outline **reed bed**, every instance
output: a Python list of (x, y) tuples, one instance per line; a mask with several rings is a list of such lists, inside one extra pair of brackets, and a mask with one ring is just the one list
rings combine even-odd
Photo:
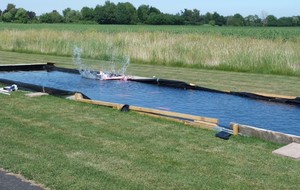
[(82, 57), (96, 59), (109, 60), (111, 56), (118, 56), (129, 55), (133, 62), (140, 63), (155, 64), (173, 66), (180, 66), (196, 68), (203, 68), (236, 71), (271, 74), (293, 75), (300, 76), (300, 44), (292, 41), (261, 39), (246, 37), (225, 36), (218, 34), (181, 33), (179, 34), (159, 31), (119, 32), (114, 32), (110, 33), (106, 32), (86, 30), (87, 31), (70, 31), (64, 30), (60, 31), (47, 29), (41, 30), (23, 30), (7, 29), (0, 31), (0, 50), (68, 56), (71, 56), (74, 48), (78, 47), (82, 49)]

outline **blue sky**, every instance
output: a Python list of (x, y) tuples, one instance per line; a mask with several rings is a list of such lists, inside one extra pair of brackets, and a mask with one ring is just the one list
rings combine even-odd
[[(239, 13), (245, 16), (257, 14), (260, 17), (262, 12), (264, 12), (270, 15), (275, 15), (276, 17), (291, 16), (296, 16), (300, 15), (300, 4), (299, 0), (230, 0), (188, 0), (184, 1), (168, 0), (129, 0), (125, 1), (119, 0), (110, 0), (115, 3), (122, 2), (129, 2), (133, 4), (136, 8), (143, 4), (149, 5), (157, 8), (163, 12), (168, 13), (175, 14), (186, 8), (189, 9), (199, 9), (201, 14), (205, 14), (207, 12), (215, 12), (215, 11), (224, 16), (234, 15), (235, 13)], [(66, 8), (71, 8), (77, 10), (81, 10), (81, 8), (85, 6), (94, 8), (98, 4), (103, 5), (106, 0), (0, 0), (0, 9), (3, 10), (5, 9), (7, 4), (10, 3), (15, 4), (17, 8), (24, 8), (27, 10), (34, 11), (38, 15), (55, 10), (61, 12)]]

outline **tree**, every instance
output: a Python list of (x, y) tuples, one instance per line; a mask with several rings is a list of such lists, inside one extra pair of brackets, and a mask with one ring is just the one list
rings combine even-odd
[(189, 25), (193, 25), (201, 23), (200, 22), (200, 11), (196, 9), (192, 10), (184, 9), (185, 10), (181, 12), (181, 14), (185, 24)]
[(149, 10), (149, 14), (148, 12), (149, 16), (151, 13), (160, 14), (161, 14), (161, 11), (160, 10), (156, 8), (151, 6)]
[(237, 13), (238, 14), (236, 14), (233, 16), (229, 16), (227, 19), (227, 25), (232, 26), (243, 26), (246, 24), (244, 24), (245, 22), (243, 17), (241, 16), (243, 15), (241, 15)]
[(96, 22), (100, 24), (103, 23), (104, 19), (104, 14), (103, 9), (104, 11), (103, 6), (99, 5), (97, 5), (94, 10), (94, 19)]
[(25, 10), (24, 8), (15, 8), (17, 7), (13, 4), (7, 4), (7, 5), (6, 9), (2, 12), (2, 14), (0, 12), (0, 17), (2, 16), (2, 21), (7, 22), (12, 22), (27, 23), (33, 21), (35, 18), (36, 20), (36, 15), (34, 12)]
[(146, 22), (146, 24), (157, 25), (165, 25), (167, 24), (166, 21), (167, 23), (166, 19), (163, 14), (159, 13), (156, 13), (152, 12), (149, 16)]
[(262, 21), (261, 20), (258, 15), (250, 15), (246, 17), (245, 18), (245, 25), (248, 26), (261, 26)]
[(78, 23), (81, 18), (81, 13), (78, 11), (73, 10), (69, 8), (63, 10), (64, 21), (67, 23)]
[(172, 15), (168, 14), (164, 14), (168, 17), (169, 17), (169, 23), (172, 25), (182, 25), (184, 24), (184, 20), (182, 18), (180, 14)]
[(41, 15), (40, 18), (39, 18), (42, 23), (60, 23), (64, 21), (62, 20), (64, 20), (62, 15), (61, 15), (55, 10), (54, 10), (50, 13), (46, 13)]
[(289, 26), (287, 27), (293, 26), (293, 18), (291, 17), (282, 17), (278, 19), (277, 22), (277, 26)]
[(36, 13), (32, 11), (28, 11), (27, 13), (29, 17), (29, 18), (31, 21), (35, 19), (36, 19)]
[(95, 9), (95, 20), (100, 24), (116, 24), (116, 20), (115, 15), (116, 5), (113, 3), (109, 1), (107, 1), (106, 0), (105, 5), (101, 6), (97, 5)]
[[(165, 22), (162, 20), (165, 20), (168, 16), (163, 15), (160, 10), (154, 7), (149, 7), (149, 5), (141, 5), (137, 10), (137, 15), (139, 22), (147, 24), (152, 24), (157, 22), (160, 23)], [(164, 16), (165, 18), (163, 18)], [(160, 17), (162, 18), (159, 18)]]
[(128, 2), (126, 3), (118, 3), (116, 7), (115, 12), (116, 23), (119, 24), (136, 24), (137, 20), (136, 8), (130, 3)]
[(181, 15), (177, 14), (179, 15), (164, 14), (162, 13), (159, 14), (155, 13), (151, 13), (148, 18), (146, 22), (146, 24), (157, 25), (180, 25), (184, 24), (184, 20), (182, 19)]
[(211, 16), (211, 18), (214, 22), (215, 25), (221, 26), (226, 25), (226, 19), (222, 16), (220, 15), (216, 12), (214, 12)]
[(63, 16), (66, 17), (66, 16), (71, 10), (71, 8), (67, 8), (63, 10)]
[(209, 12), (207, 12), (204, 17), (204, 22), (205, 24), (209, 24), (209, 23), (212, 19), (212, 14)]
[(10, 12), (5, 12), (2, 16), (3, 23), (4, 22), (12, 22), (14, 17), (14, 15)]
[(142, 5), (138, 7), (137, 12), (138, 21), (141, 23), (145, 23), (147, 20), (149, 16), (150, 9), (149, 5)]
[(87, 21), (93, 21), (95, 16), (94, 9), (92, 8), (87, 7), (83, 7), (81, 10), (81, 16), (82, 20)]
[(268, 15), (266, 18), (266, 25), (269, 26), (277, 26), (277, 18), (273, 15)]
[(0, 23), (2, 20), (2, 10), (0, 10)]
[(293, 26), (299, 26), (300, 24), (300, 17), (294, 16), (292, 18)]
[(28, 23), (30, 19), (30, 18), (27, 11), (25, 9), (21, 8), (19, 8), (16, 13), (15, 17), (14, 17), (16, 22), (23, 23)]
[(16, 9), (16, 6), (13, 4), (9, 3), (8, 5), (7, 3), (7, 6), (5, 10), (2, 12), (5, 13), (11, 11), (14, 9)]
[(13, 4), (8, 4), (6, 9), (3, 11), (2, 16), (2, 20), (5, 22), (13, 22), (17, 11), (16, 6)]

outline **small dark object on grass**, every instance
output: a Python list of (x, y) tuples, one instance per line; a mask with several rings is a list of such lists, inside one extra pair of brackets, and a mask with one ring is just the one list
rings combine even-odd
[(232, 135), (230, 133), (223, 131), (219, 131), (221, 132), (218, 132), (215, 136), (225, 140), (229, 140), (229, 137)]
[(127, 112), (131, 109), (129, 109), (129, 105), (125, 104), (126, 105), (123, 105), (120, 111), (123, 112)]

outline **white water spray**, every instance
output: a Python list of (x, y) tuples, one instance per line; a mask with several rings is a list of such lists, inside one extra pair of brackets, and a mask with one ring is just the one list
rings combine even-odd
[(73, 50), (73, 56), (74, 62), (76, 66), (82, 77), (93, 79), (97, 79), (97, 76), (95, 72), (93, 73), (89, 67), (85, 64), (82, 63), (81, 58), (81, 49), (77, 47), (76, 46)]
[[(113, 52), (111, 58), (108, 62), (103, 62), (99, 65), (99, 69), (100, 73), (105, 73), (105, 75), (110, 76), (123, 76), (125, 77), (126, 70), (130, 63), (130, 59), (129, 56), (120, 57), (118, 58)], [(81, 49), (77, 47), (76, 46), (73, 50), (73, 59), (76, 66), (82, 76), (83, 77), (91, 79), (101, 79), (101, 76), (99, 76), (99, 72), (91, 69), (86, 64), (82, 63), (81, 56)]]

